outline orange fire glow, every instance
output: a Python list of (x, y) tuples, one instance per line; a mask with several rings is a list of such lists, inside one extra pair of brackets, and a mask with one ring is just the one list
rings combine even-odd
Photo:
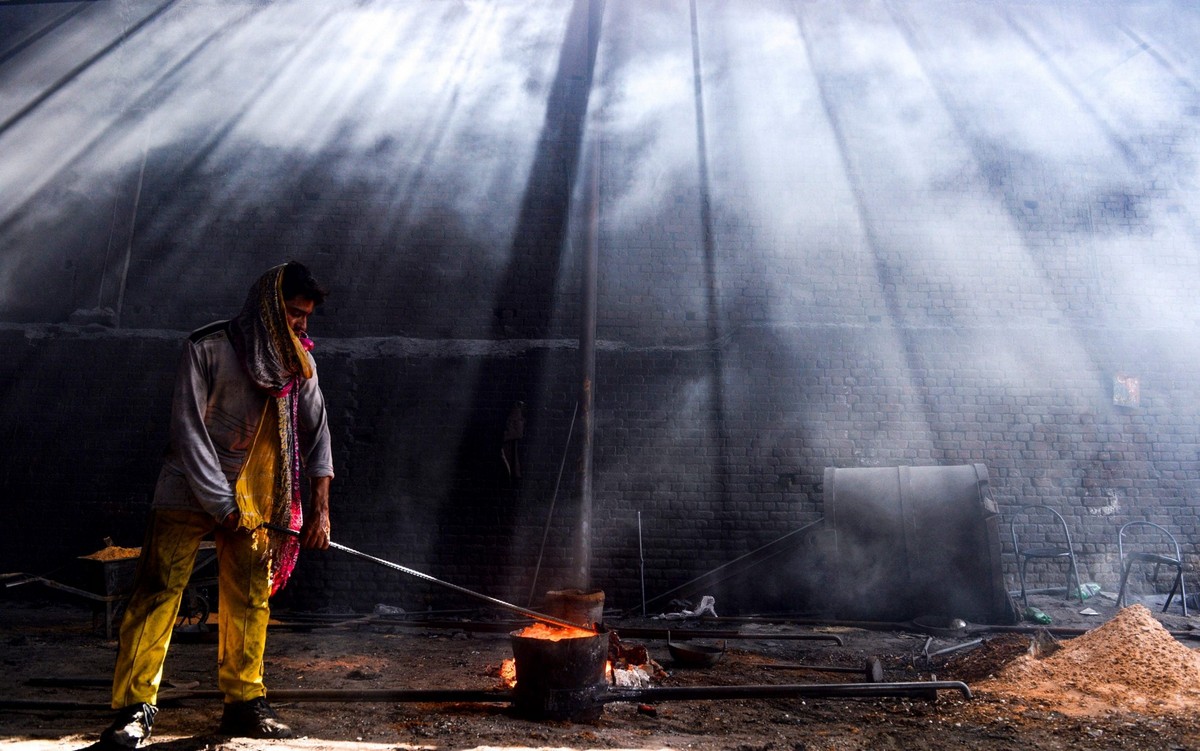
[(500, 678), (503, 684), (510, 689), (515, 687), (517, 682), (516, 677), (515, 658), (509, 658), (502, 661), (500, 669)]
[(574, 628), (570, 629), (551, 626), (539, 622), (531, 625), (517, 632), (517, 636), (528, 638), (544, 639), (554, 641), (559, 641), (563, 639), (591, 637), (596, 636), (596, 632), (581, 628)]

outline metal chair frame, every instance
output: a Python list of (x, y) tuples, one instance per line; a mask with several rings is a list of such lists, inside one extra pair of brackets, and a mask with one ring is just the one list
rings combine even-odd
[[(1162, 612), (1166, 612), (1178, 590), (1184, 617), (1188, 615), (1186, 585), (1184, 579), (1184, 564), (1180, 547), (1174, 535), (1159, 524), (1142, 520), (1135, 520), (1125, 524), (1120, 528), (1118, 536), (1118, 548), (1122, 574), (1117, 602), (1119, 607), (1125, 607), (1126, 603), (1125, 599), (1127, 580), (1133, 565), (1140, 562), (1155, 564), (1151, 580), (1156, 583), (1161, 567), (1166, 566), (1176, 569), (1176, 575)], [(1124, 539), (1127, 532), (1132, 527), (1148, 527), (1157, 530), (1174, 549), (1174, 558), (1168, 555), (1144, 551), (1133, 551), (1126, 553)]]
[[(1075, 555), (1068, 526), (1061, 514), (1051, 507), (1043, 505), (1037, 505), (1020, 508), (1012, 518), (1010, 526), (1013, 547), (1017, 558), (1022, 601), (1027, 609), (1028, 604), (1025, 575), (1027, 565), (1031, 559), (1064, 560), (1070, 562), (1067, 574), (1067, 600), (1071, 599), (1072, 594), (1071, 585), (1072, 579), (1076, 585), (1075, 593), (1082, 603), (1084, 599)], [(1038, 511), (1047, 512), (1057, 520), (1065, 538), (1065, 547), (1057, 546), (1029, 547), (1022, 550), (1018, 538), (1017, 531), (1018, 521), (1023, 517), (1027, 517)]]

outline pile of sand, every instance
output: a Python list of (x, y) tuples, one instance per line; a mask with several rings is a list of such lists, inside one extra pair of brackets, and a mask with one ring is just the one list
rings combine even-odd
[(1175, 640), (1143, 605), (1134, 605), (1121, 610), (1107, 623), (1064, 644), (1063, 648), (1043, 660), (1024, 655), (1005, 668), (995, 678), (976, 685), (980, 691), (1021, 700), (1038, 700), (1066, 714), (1085, 714), (1115, 710), (1165, 714), (1183, 710), (1194, 711), (1200, 699), (1200, 655)]
[(107, 561), (122, 560), (140, 557), (141, 548), (127, 548), (113, 545), (109, 545), (102, 549), (91, 554), (79, 557), (82, 559), (88, 560)]

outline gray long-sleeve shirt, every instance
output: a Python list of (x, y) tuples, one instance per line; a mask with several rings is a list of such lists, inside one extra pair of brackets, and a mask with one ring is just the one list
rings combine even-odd
[[(236, 509), (234, 485), (252, 444), (270, 394), (253, 385), (238, 358), (228, 335), (227, 322), (218, 322), (194, 331), (185, 343), (177, 375), (172, 405), (169, 449), (155, 489), (154, 507), (200, 509), (220, 520)], [(301, 382), (298, 393), (297, 427), (305, 474), (310, 477), (334, 476), (330, 440), (324, 398), (320, 390), (313, 358), (309, 355), (314, 377)]]

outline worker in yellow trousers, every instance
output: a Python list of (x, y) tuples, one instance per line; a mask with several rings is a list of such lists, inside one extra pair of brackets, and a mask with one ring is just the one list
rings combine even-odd
[(120, 651), (114, 676), (113, 703), (117, 708), (146, 703), (154, 706), (162, 676), (163, 665), (179, 606), (201, 539), (214, 530), (219, 572), (219, 619), (218, 686), (225, 695), (244, 702), (264, 695), (262, 666), (270, 590), (265, 561), (254, 547), (252, 533), (221, 528), (209, 515), (199, 512), (164, 508), (155, 512), (142, 551), (134, 596), (129, 601), (120, 631), (120, 642), (133, 648)]
[[(329, 548), (329, 489), (333, 471), (326, 411), (307, 334), (307, 319), (328, 294), (301, 263), (292, 262), (271, 269), (254, 283), (239, 316), (205, 326), (189, 335), (177, 374), (172, 406), (170, 448), (156, 486), (153, 508), (132, 592), (120, 629), (120, 649), (114, 674), (112, 704), (118, 715), (93, 747), (101, 751), (136, 748), (149, 738), (157, 711), (157, 695), (178, 609), (202, 539), (210, 533), (215, 537), (219, 570), (219, 612), (218, 685), (225, 698), (220, 731), (230, 736), (284, 739), (292, 734), (267, 702), (262, 670), (271, 595), (286, 583), (301, 548)], [(302, 472), (309, 478), (309, 515), (304, 519), (299, 483)], [(266, 523), (293, 530), (296, 536), (267, 531)]]

